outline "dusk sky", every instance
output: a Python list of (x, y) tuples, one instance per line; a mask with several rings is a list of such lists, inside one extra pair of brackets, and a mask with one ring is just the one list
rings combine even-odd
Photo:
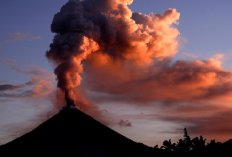
[[(157, 144), (161, 145), (164, 140), (172, 139), (174, 143), (183, 136), (183, 129), (187, 127), (191, 137), (202, 135), (209, 140), (214, 139), (221, 142), (232, 138), (232, 129), (231, 125), (232, 119), (232, 61), (232, 52), (231, 43), (232, 29), (231, 12), (232, 0), (227, 0), (134, 0), (132, 4), (128, 5), (132, 12), (138, 12), (142, 14), (133, 14), (133, 20), (129, 13), (124, 16), (120, 15), (128, 21), (135, 21), (128, 29), (134, 33), (141, 27), (141, 35), (135, 34), (133, 39), (129, 34), (125, 38), (130, 46), (122, 49), (123, 42), (117, 45), (112, 44), (112, 54), (100, 52), (94, 54), (95, 48), (91, 48), (92, 54), (82, 60), (83, 70), (81, 84), (75, 89), (78, 96), (74, 99), (81, 104), (82, 110), (107, 126), (133, 140), (153, 147)], [(1, 12), (0, 41), (0, 145), (8, 142), (28, 132), (58, 112), (64, 104), (63, 95), (58, 89), (54, 70), (57, 60), (49, 46), (53, 41), (55, 33), (51, 33), (51, 24), (55, 15), (69, 0), (0, 0), (0, 7)], [(148, 39), (152, 50), (145, 50), (143, 45)], [(147, 27), (152, 33), (142, 34)], [(50, 52), (49, 57), (45, 56), (46, 50)], [(145, 14), (155, 18), (149, 19)], [(96, 42), (88, 39), (91, 44)], [(127, 6), (125, 1), (122, 6)], [(119, 61), (119, 57), (125, 59)], [(117, 17), (113, 14), (108, 16)], [(142, 29), (142, 25), (147, 26)], [(53, 28), (58, 30), (58, 26)]]

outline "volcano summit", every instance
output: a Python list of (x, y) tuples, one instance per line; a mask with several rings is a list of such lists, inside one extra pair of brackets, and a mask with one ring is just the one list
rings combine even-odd
[(11, 142), (0, 147), (0, 156), (28, 156), (26, 155), (35, 156), (78, 156), (96, 156), (102, 155), (106, 156), (137, 155), (149, 155), (164, 152), (161, 150), (157, 150), (157, 153), (154, 149), (139, 143), (137, 143), (123, 136), (100, 123), (95, 120), (91, 117), (82, 112), (77, 109), (73, 108), (69, 109), (65, 108), (53, 117), (42, 124), (32, 131), (16, 139)]

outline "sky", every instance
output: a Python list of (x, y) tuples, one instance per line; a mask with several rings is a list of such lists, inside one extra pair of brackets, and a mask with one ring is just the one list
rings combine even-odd
[[(121, 65), (118, 61), (112, 64), (107, 62), (105, 66), (100, 64), (101, 60), (94, 60), (95, 55), (83, 61), (83, 71), (81, 85), (76, 88), (81, 103), (91, 106), (96, 110), (90, 110), (84, 107), (83, 111), (111, 128), (135, 141), (144, 143), (150, 146), (161, 145), (162, 141), (170, 139), (174, 141), (182, 138), (184, 126), (188, 128), (191, 137), (202, 135), (209, 140), (214, 138), (218, 141), (224, 142), (232, 137), (230, 124), (232, 117), (231, 110), (232, 97), (231, 67), (231, 49), (232, 22), (230, 18), (230, 8), (232, 4), (231, 0), (203, 0), (135, 0), (128, 7), (133, 12), (138, 12), (148, 15), (160, 14), (165, 17), (165, 13), (170, 14), (170, 20), (166, 18), (162, 21), (153, 21), (155, 33), (162, 32), (165, 36), (165, 41), (156, 41), (163, 47), (167, 47), (166, 42), (170, 42), (172, 46), (161, 54), (159, 49), (152, 57), (157, 58), (157, 62), (152, 63), (148, 66), (140, 66), (147, 56), (134, 57), (129, 53), (120, 55), (130, 60), (136, 60), (136, 64)], [(59, 99), (62, 93), (58, 91), (56, 77), (53, 71), (56, 66), (52, 57), (46, 57), (45, 53), (52, 50), (49, 46), (53, 41), (55, 33), (51, 33), (51, 25), (54, 16), (68, 0), (42, 0), (38, 1), (24, 0), (0, 0), (0, 17), (1, 21), (0, 34), (0, 144), (6, 143), (31, 130), (59, 111), (59, 107), (65, 103)], [(176, 8), (171, 13), (164, 12), (170, 8)], [(126, 72), (125, 66), (129, 67)], [(136, 22), (140, 20), (133, 18)], [(117, 50), (118, 46), (113, 46)]]

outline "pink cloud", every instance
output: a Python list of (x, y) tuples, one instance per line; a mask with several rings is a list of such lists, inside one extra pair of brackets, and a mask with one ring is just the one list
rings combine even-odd
[(6, 44), (8, 43), (20, 41), (27, 40), (32, 40), (41, 39), (41, 37), (39, 36), (33, 36), (28, 32), (24, 33), (18, 32), (14, 32), (16, 33), (11, 33), (9, 34), (9, 38), (7, 40), (3, 41), (0, 42), (0, 45)]

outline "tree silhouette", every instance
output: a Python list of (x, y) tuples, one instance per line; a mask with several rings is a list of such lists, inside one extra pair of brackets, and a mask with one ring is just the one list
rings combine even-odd
[[(213, 155), (229, 154), (232, 152), (231, 151), (232, 139), (224, 143), (219, 142), (215, 142), (215, 139), (206, 144), (206, 139), (204, 139), (202, 135), (200, 137), (196, 137), (192, 139), (190, 137), (188, 133), (187, 128), (184, 128), (184, 132), (183, 139), (179, 139), (179, 141), (175, 143), (173, 143), (172, 144), (171, 139), (163, 141), (163, 146), (162, 146), (159, 148), (165, 150), (163, 151), (168, 151), (165, 153), (175, 153), (172, 155), (210, 155), (208, 154)], [(157, 144), (154, 148), (159, 149)]]
[(188, 133), (186, 128), (184, 128), (184, 145), (183, 149), (184, 147), (183, 152), (187, 152), (191, 150), (192, 144), (191, 138), (190, 137)]
[(209, 144), (208, 142), (206, 146), (209, 147), (213, 148), (218, 146), (222, 144), (221, 142), (215, 142), (215, 139), (211, 140), (210, 142)]
[(168, 142), (166, 139), (163, 143), (163, 148), (169, 151), (171, 151), (171, 145), (172, 147), (171, 140), (170, 138)]
[[(163, 143), (163, 146), (161, 146), (161, 149), (165, 149), (166, 150), (175, 152), (186, 153), (192, 151), (196, 151), (204, 149), (206, 146), (206, 139), (205, 140), (201, 134), (200, 138), (196, 137), (191, 140), (191, 139), (188, 133), (187, 128), (184, 128), (184, 136), (183, 134), (184, 139), (178, 139), (180, 140), (176, 143), (171, 143), (171, 139), (167, 140), (166, 139)], [(210, 140), (212, 141), (208, 144), (207, 145), (208, 146), (212, 147), (213, 146), (218, 145), (221, 143), (216, 143), (215, 140)]]
[(192, 140), (192, 149), (195, 150), (201, 150), (205, 148), (205, 145), (206, 139), (203, 139), (203, 137), (201, 134), (200, 139), (197, 137)]
[(176, 143), (173, 143), (171, 146), (171, 150), (175, 152), (177, 151)]

